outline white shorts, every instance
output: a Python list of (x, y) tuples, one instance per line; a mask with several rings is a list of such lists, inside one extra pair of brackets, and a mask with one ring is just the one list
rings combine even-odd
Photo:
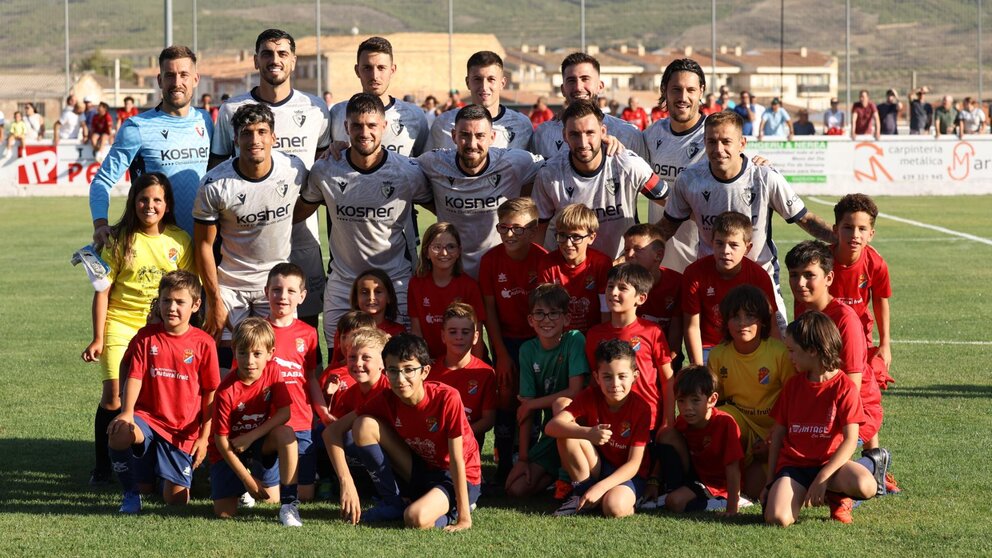
[(307, 278), (307, 295), (303, 303), (298, 306), (297, 313), (300, 318), (314, 317), (320, 314), (322, 307), (322, 302), (326, 279), (321, 249), (319, 245), (303, 247), (299, 249), (293, 248), (289, 257), (289, 261), (301, 267)]
[[(347, 279), (333, 270), (328, 276), (323, 298), (324, 314), (323, 329), (329, 354), (334, 346), (334, 339), (338, 320), (346, 313), (351, 310), (350, 301), (350, 293), (355, 278)], [(398, 311), (396, 322), (408, 328), (410, 320), (407, 311), (407, 293), (412, 272), (409, 272), (399, 277), (392, 277), (394, 290), (396, 291)]]
[(249, 317), (268, 317), (270, 313), (270, 308), (264, 291), (244, 290), (231, 289), (221, 286), (220, 291), (222, 301), (228, 312), (227, 320), (230, 327), (225, 329), (222, 335), (222, 341), (230, 341), (234, 330), (243, 320)]

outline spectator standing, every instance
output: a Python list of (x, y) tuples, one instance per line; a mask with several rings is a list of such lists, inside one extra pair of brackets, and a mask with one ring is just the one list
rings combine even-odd
[(776, 96), (771, 103), (771, 109), (764, 112), (761, 118), (761, 123), (759, 128), (758, 139), (760, 141), (767, 136), (779, 139), (785, 138), (789, 140), (793, 140), (793, 128), (790, 115), (781, 105), (781, 101)]
[(529, 115), (531, 122), (535, 130), (541, 123), (554, 119), (554, 113), (547, 105), (547, 98), (541, 95), (537, 100)]
[(128, 96), (124, 98), (124, 106), (117, 110), (117, 128), (119, 129), (123, 122), (129, 118), (135, 116), (139, 113), (138, 109), (135, 105), (133, 97)]
[(878, 140), (880, 130), (878, 110), (877, 106), (870, 100), (868, 91), (863, 89), (859, 93), (859, 100), (852, 105), (851, 114), (851, 137), (853, 140), (856, 136), (871, 134)]
[(732, 110), (742, 117), (743, 123), (743, 136), (754, 136), (754, 126), (755, 122), (760, 122), (760, 116), (757, 110), (757, 106), (754, 102), (749, 91), (745, 90), (740, 92), (740, 103), (736, 104)]
[(980, 104), (977, 99), (970, 97), (966, 97), (963, 101), (963, 109), (959, 115), (959, 122), (962, 134), (980, 134), (984, 132), (986, 120), (986, 116)]
[(955, 134), (959, 132), (959, 124), (958, 112), (953, 105), (953, 97), (949, 95), (945, 95), (942, 99), (941, 105), (937, 107), (934, 113), (934, 120), (936, 137), (947, 134)]
[(642, 131), (646, 129), (649, 123), (648, 115), (644, 109), (639, 104), (638, 100), (634, 97), (630, 97), (628, 100), (628, 106), (622, 111), (621, 118), (624, 120), (630, 122), (640, 130)]
[(794, 135), (815, 135), (816, 132), (814, 124), (809, 119), (809, 113), (807, 109), (800, 109), (798, 112), (798, 120), (793, 126)]
[(839, 109), (839, 100), (836, 98), (831, 98), (830, 103), (830, 108), (825, 111), (823, 117), (824, 135), (843, 135), (846, 121), (846, 116), (845, 112)]
[(61, 140), (71, 139), (72, 140), (86, 139), (88, 131), (83, 120), (84, 106), (82, 102), (76, 102), (74, 96), (70, 95), (67, 99), (67, 104), (64, 108), (59, 118), (53, 126), (53, 145), (58, 145)]
[(898, 135), (898, 116), (903, 108), (901, 101), (899, 101), (897, 93), (894, 89), (889, 89), (886, 93), (886, 102), (877, 105), (878, 117), (880, 125), (880, 135)]
[(669, 112), (666, 104), (663, 97), (660, 97), (655, 107), (652, 108), (650, 115), (651, 123), (656, 122), (662, 119), (669, 117)]
[(911, 94), (910, 101), (909, 117), (910, 123), (910, 135), (918, 135), (924, 132), (929, 133), (930, 128), (933, 123), (933, 107), (925, 101), (925, 96), (929, 91), (928, 87), (924, 86), (915, 91), (915, 99)]
[(716, 101), (716, 95), (712, 93), (708, 93), (705, 98), (706, 100), (705, 104), (700, 107), (700, 112), (704, 115), (708, 115), (713, 113), (722, 111), (724, 109)]
[(200, 108), (205, 111), (209, 114), (214, 124), (218, 123), (217, 122), (217, 118), (219, 113), (219, 107), (212, 104), (212, 95), (204, 93), (201, 97), (201, 104)]

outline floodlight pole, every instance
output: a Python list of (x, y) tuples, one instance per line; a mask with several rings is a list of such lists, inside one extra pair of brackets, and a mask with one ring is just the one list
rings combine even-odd
[(718, 91), (717, 80), (717, 69), (716, 50), (717, 46), (716, 31), (716, 0), (712, 0), (711, 5), (711, 63), (712, 67), (711, 82), (711, 91)]
[(851, 111), (851, 35), (850, 29), (851, 13), (850, 0), (846, 0), (845, 8), (846, 32), (846, 39), (845, 56), (846, 60), (845, 64), (846, 92), (846, 100), (847, 110)]
[(64, 5), (64, 25), (65, 59), (65, 92), (67, 95), (72, 86), (70, 62), (69, 31), (69, 1), (65, 0)]
[(164, 40), (166, 48), (173, 44), (173, 11), (172, 0), (164, 0)]
[(978, 0), (977, 8), (978, 12), (977, 58), (978, 68), (978, 99), (980, 107), (984, 110), (983, 91), (983, 77), (982, 54), (982, 34), (983, 30), (982, 26), (983, 10), (983, 0)]
[(324, 87), (322, 79), (322, 63), (321, 40), (321, 5), (320, 0), (316, 0), (316, 83), (316, 94), (319, 98), (322, 95)]
[(197, 0), (192, 0), (192, 48), (193, 52), (199, 56), (198, 47), (198, 39), (197, 16)]
[(580, 33), (581, 51), (586, 53), (586, 35), (585, 0), (581, 0), (580, 5)]
[(453, 0), (448, 0), (448, 45), (449, 79), (449, 92), (454, 89), (453, 64)]

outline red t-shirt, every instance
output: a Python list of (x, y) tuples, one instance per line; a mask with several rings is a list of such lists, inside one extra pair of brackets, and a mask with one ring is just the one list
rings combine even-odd
[(275, 332), (275, 350), (272, 362), (276, 363), (283, 381), (292, 399), (291, 419), (287, 424), (295, 431), (311, 430), (313, 426), (313, 411), (309, 388), (309, 371), (316, 369), (316, 352), (318, 345), (316, 329), (297, 318), (290, 326), (278, 327), (270, 322)]
[(138, 107), (133, 107), (128, 111), (122, 108), (117, 110), (117, 114), (118, 128), (126, 120), (131, 117), (135, 116), (139, 114)]
[(717, 104), (711, 107), (704, 105), (700, 105), (699, 112), (704, 115), (708, 115), (722, 111), (723, 107)]
[(872, 405), (881, 405), (881, 394), (875, 378), (873, 369), (868, 364), (868, 348), (864, 338), (862, 325), (855, 311), (849, 306), (834, 299), (822, 310), (835, 324), (839, 330), (842, 343), (841, 355), (841, 370), (847, 374), (862, 373), (860, 392), (862, 403), (865, 407)]
[(362, 393), (360, 386), (354, 383), (347, 388), (341, 389), (335, 394), (332, 407), (331, 412), (336, 418), (340, 418), (360, 408), (367, 402), (383, 391), (390, 391), (390, 385), (385, 373), (382, 373), (378, 381), (374, 383), (368, 393)]
[(533, 126), (535, 129), (541, 124), (547, 121), (554, 119), (554, 112), (549, 108), (545, 107), (543, 110), (533, 109), (529, 116)]
[(200, 431), (202, 395), (216, 390), (220, 382), (216, 346), (212, 337), (198, 328), (190, 327), (186, 333), (176, 336), (168, 334), (161, 324), (152, 324), (140, 329), (128, 346), (130, 378), (141, 380), (142, 384), (135, 406), (135, 416), (140, 416), (162, 438), (185, 453), (190, 453)]
[(852, 105), (852, 122), (853, 120), (853, 115), (857, 114), (857, 121), (855, 124), (855, 134), (870, 134), (874, 132), (874, 116), (877, 112), (877, 108), (874, 102), (869, 101), (866, 107), (859, 100)]
[(446, 287), (438, 287), (430, 275), (410, 278), (407, 301), (409, 318), (418, 318), (423, 338), (427, 341), (432, 359), (445, 355), (445, 348), (441, 339), (443, 315), (449, 305), (454, 302), (463, 302), (472, 306), (480, 324), (487, 318), (478, 283), (470, 277), (463, 273), (452, 278), (451, 282)]
[(763, 291), (768, 299), (772, 314), (777, 311), (774, 293), (774, 287), (766, 271), (759, 265), (746, 257), (742, 261), (740, 271), (730, 279), (723, 279), (717, 272), (714, 255), (709, 255), (689, 265), (684, 271), (682, 293), (682, 307), (685, 314), (700, 314), (700, 324), (702, 343), (704, 349), (713, 347), (723, 341), (722, 320), (719, 307), (721, 301), (732, 288), (745, 284), (754, 285)]
[(495, 372), (492, 367), (473, 355), (468, 365), (461, 369), (453, 370), (446, 367), (444, 363), (444, 357), (437, 359), (432, 368), (430, 374), (431, 379), (454, 388), (459, 392), (468, 420), (470, 424), (482, 418), (482, 413), (486, 411), (495, 410), (497, 401)]
[(92, 118), (90, 124), (90, 134), (109, 134), (113, 127), (113, 119), (109, 112), (101, 116), (99, 113), (95, 113)]
[(660, 107), (656, 106), (652, 108), (650, 115), (653, 123), (669, 116), (669, 113), (667, 109), (663, 109)]
[(326, 390), (329, 381), (335, 377), (338, 381), (338, 389), (335, 393), (331, 402), (331, 406), (339, 398), (343, 396), (344, 392), (355, 384), (348, 371), (347, 366), (336, 366), (330, 363), (321, 374), (319, 380), (322, 394), (324, 392), (325, 404), (327, 399)]
[[(377, 328), (391, 336), (395, 336), (401, 333), (405, 333), (406, 329), (403, 325), (393, 322), (388, 319), (377, 325)], [(334, 345), (330, 364), (345, 364), (345, 357), (341, 349), (340, 336), (340, 330), (335, 330)]]
[(664, 332), (668, 332), (673, 317), (681, 317), (682, 311), (681, 299), (682, 273), (663, 267), (659, 267), (661, 274), (658, 280), (649, 292), (646, 302), (637, 309), (638, 316), (658, 324)]
[[(599, 385), (590, 385), (583, 389), (565, 410), (571, 414), (579, 425), (590, 427), (602, 424), (608, 424), (612, 433), (610, 440), (596, 448), (605, 461), (618, 468), (628, 461), (631, 447), (646, 446), (650, 439), (651, 422), (649, 406), (639, 395), (631, 391), (619, 410), (611, 411)], [(646, 477), (649, 473), (650, 459), (642, 459), (636, 476)]]
[(863, 326), (869, 348), (874, 345), (872, 334), (874, 320), (868, 304), (873, 300), (892, 297), (888, 267), (881, 255), (872, 246), (866, 246), (857, 261), (851, 265), (843, 265), (836, 262), (837, 249), (834, 245), (833, 250), (835, 258), (833, 283), (829, 286), (829, 292), (836, 300), (852, 307), (858, 315)]
[(726, 466), (743, 459), (744, 455), (740, 439), (740, 429), (731, 415), (717, 409), (713, 409), (710, 419), (703, 428), (693, 428), (681, 417), (676, 419), (675, 428), (684, 436), (689, 452), (691, 465), (699, 480), (713, 496), (726, 498), (728, 495), (727, 488)]
[(534, 336), (534, 332), (527, 322), (527, 316), (529, 312), (528, 295), (538, 285), (538, 270), (542, 257), (548, 252), (542, 246), (532, 243), (526, 257), (520, 261), (512, 259), (507, 253), (504, 245), (500, 244), (487, 251), (481, 259), (479, 271), (479, 282), (482, 295), (494, 297), (495, 304), (502, 335), (507, 338), (526, 339)]
[(823, 466), (827, 462), (843, 441), (843, 427), (849, 424), (861, 424), (865, 420), (858, 394), (858, 389), (845, 374), (839, 373), (825, 382), (810, 382), (805, 373), (798, 373), (786, 382), (778, 399), (770, 414), (777, 423), (786, 427), (786, 431), (776, 465), (776, 473), (786, 466), (805, 467)]
[(358, 409), (357, 414), (375, 417), (386, 424), (392, 425), (411, 450), (427, 463), (433, 470), (449, 470), (450, 458), (448, 440), (461, 437), (468, 484), (481, 485), (481, 464), (479, 448), (467, 418), (458, 392), (452, 387), (432, 381), (424, 381), (424, 397), (415, 407), (405, 404), (390, 390), (384, 391)]
[(559, 251), (550, 252), (542, 258), (539, 268), (538, 283), (555, 283), (563, 286), (570, 296), (569, 308), (570, 322), (568, 327), (586, 333), (592, 326), (601, 322), (604, 309), (604, 297), (607, 274), (612, 267), (612, 262), (609, 257), (595, 249), (589, 248), (585, 260), (575, 268), (566, 264)]
[(635, 125), (638, 129), (643, 131), (649, 125), (648, 115), (642, 107), (638, 107), (635, 111), (628, 107), (622, 111), (621, 116), (622, 119)]
[(669, 347), (664, 333), (658, 325), (643, 318), (639, 318), (631, 324), (622, 328), (617, 328), (608, 322), (593, 326), (586, 335), (586, 351), (588, 360), (595, 377), (596, 366), (595, 351), (600, 342), (611, 339), (619, 339), (629, 342), (636, 355), (636, 363), (639, 371), (637, 380), (633, 383), (632, 392), (639, 394), (649, 406), (651, 410), (651, 420), (650, 425), (652, 429), (657, 425), (660, 406), (660, 386), (662, 379), (659, 370), (663, 365), (671, 362)]
[[(238, 378), (237, 373), (232, 371), (221, 382), (215, 394), (212, 430), (214, 434), (234, 438), (254, 430), (268, 420), (278, 409), (290, 406), (292, 402), (285, 385), (280, 379), (278, 369), (274, 363), (270, 361), (260, 378), (249, 386)], [(223, 460), (213, 439), (209, 446), (208, 455), (211, 464)]]

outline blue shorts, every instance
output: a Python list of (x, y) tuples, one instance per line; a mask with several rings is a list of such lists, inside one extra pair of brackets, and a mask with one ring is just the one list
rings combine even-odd
[[(405, 481), (397, 475), (397, 483), (400, 489), (401, 496), (408, 498), (412, 501), (420, 498), (434, 488), (441, 490), (447, 497), (449, 504), (449, 511), (454, 510), (457, 504), (454, 483), (449, 470), (431, 469), (417, 454), (412, 454), (412, 464), (411, 477), (410, 481)], [(467, 483), (469, 500), (469, 504), (475, 504), (481, 493), (481, 484)]]
[(135, 414), (134, 421), (144, 436), (144, 443), (132, 446), (133, 454), (135, 458), (135, 472), (138, 482), (144, 484), (154, 484), (156, 477), (160, 477), (176, 485), (187, 488), (191, 487), (193, 456), (181, 450), (164, 439), (153, 430), (144, 419)]
[(787, 466), (781, 468), (777, 473), (775, 478), (776, 482), (779, 478), (788, 477), (802, 485), (807, 490), (823, 467), (822, 466), (804, 467)]
[[(279, 485), (280, 481), (279, 470), (278, 453), (273, 453), (266, 455), (261, 452), (266, 439), (262, 438), (253, 443), (247, 451), (239, 455), (240, 460), (257, 480), (266, 488)], [(245, 487), (226, 461), (222, 460), (210, 466), (211, 499), (215, 500), (236, 497), (245, 492)]]
[[(636, 475), (634, 477), (618, 485), (619, 486), (626, 486), (634, 492), (635, 499), (639, 499), (646, 493), (646, 479), (640, 476)], [(607, 477), (615, 472), (618, 468), (607, 462), (600, 454), (600, 475), (592, 482), (597, 482)]]
[(313, 443), (312, 430), (295, 431), (298, 447), (297, 483), (301, 485), (309, 485), (314, 484), (316, 476), (316, 458), (315, 447)]

